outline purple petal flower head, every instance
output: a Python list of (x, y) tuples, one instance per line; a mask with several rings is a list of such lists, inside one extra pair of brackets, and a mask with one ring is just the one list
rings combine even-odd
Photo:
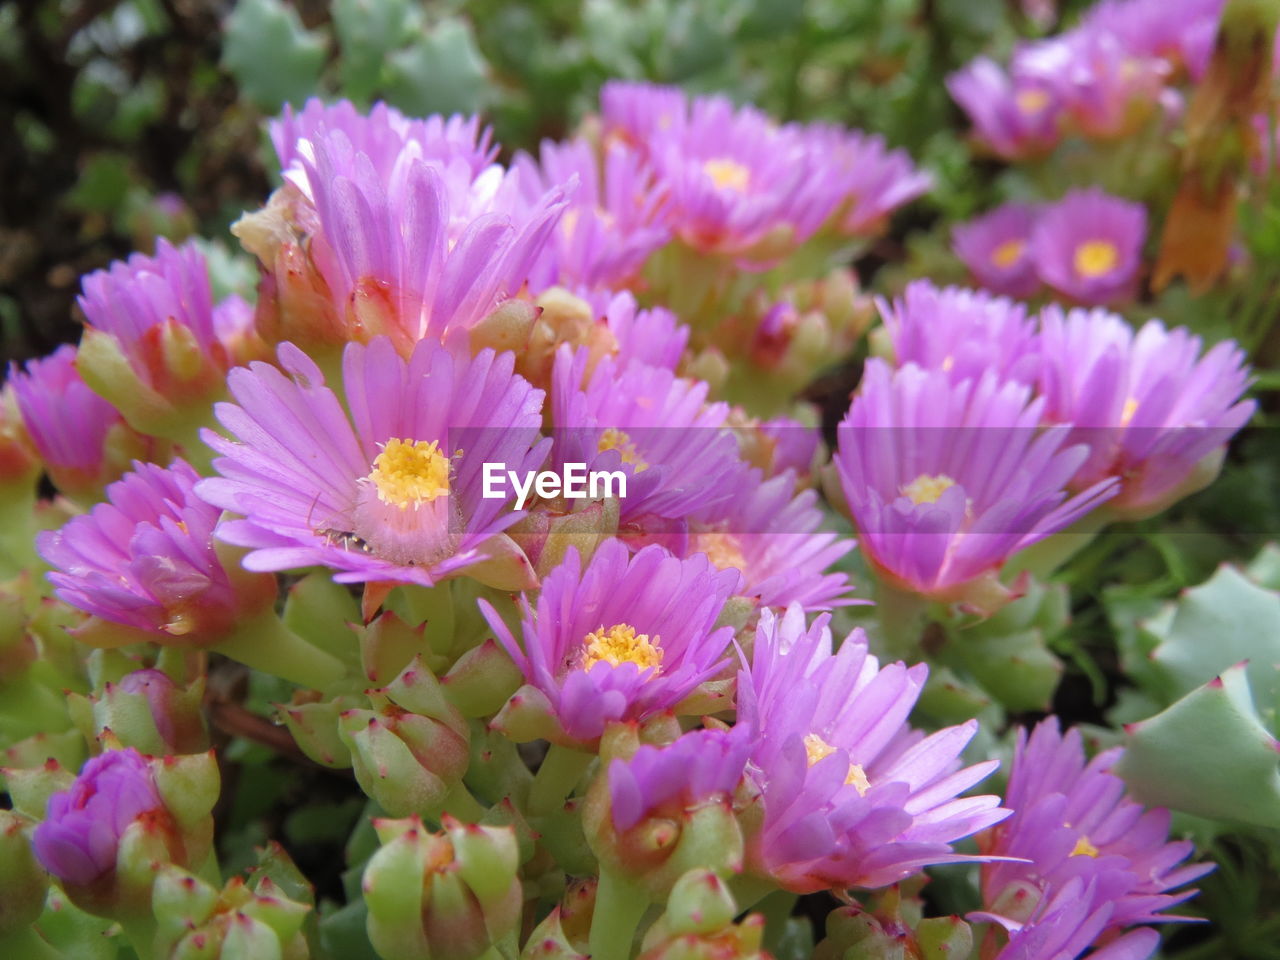
[(1240, 399), (1250, 380), (1243, 352), (1233, 340), (1221, 341), (1201, 357), (1202, 341), (1183, 328), (1167, 330), (1159, 320), (1149, 320), (1137, 333), (1120, 317), (1101, 310), (1065, 312), (1053, 305), (1042, 316), (1043, 363), (1039, 388), (1046, 402), (1043, 418), (1049, 423), (1074, 425), (1073, 440), (1089, 445), (1090, 454), (1071, 482), (1078, 489), (1108, 477), (1119, 478), (1120, 491), (1108, 508), (1137, 517), (1157, 512), (1176, 500), (1205, 486), (1216, 474), (1228, 440), (1253, 416), (1257, 402)]
[(638, 152), (617, 142), (606, 145), (602, 161), (591, 144), (581, 139), (562, 143), (543, 141), (538, 161), (525, 154), (518, 154), (514, 163), (526, 201), (533, 206), (545, 192), (577, 178), (579, 184), (529, 282), (535, 294), (553, 285), (590, 289), (619, 289), (634, 281), (649, 256), (670, 239), (671, 231), (661, 218), (665, 194)]
[(686, 810), (716, 800), (727, 802), (742, 778), (752, 743), (752, 731), (744, 724), (726, 731), (707, 729), (690, 731), (663, 748), (642, 744), (630, 760), (613, 759), (609, 767), (608, 780), (613, 826), (619, 833), (629, 830), (651, 816), (670, 816), (677, 821)]
[[(1003, 956), (1075, 956), (1093, 941), (1137, 924), (1189, 919), (1161, 912), (1194, 896), (1197, 890), (1177, 889), (1212, 870), (1212, 864), (1181, 865), (1194, 850), (1190, 841), (1167, 842), (1170, 816), (1166, 809), (1147, 809), (1126, 797), (1125, 783), (1110, 771), (1124, 751), (1118, 748), (1102, 752), (1086, 763), (1081, 736), (1076, 728), (1060, 734), (1057, 718), (1049, 717), (1028, 736), (1025, 728), (1019, 730), (1005, 803), (1016, 812), (992, 830), (980, 844), (985, 854), (1031, 862), (991, 861), (981, 868), (985, 917), (995, 919), (1013, 933)], [(1091, 931), (1073, 954), (1020, 953), (1017, 948), (1054, 936), (1038, 929), (1063, 923), (1053, 899), (1072, 885), (1095, 896), (1079, 896), (1077, 928)]]
[(34, 831), (33, 849), (42, 866), (65, 883), (82, 886), (89, 884), (114, 870), (120, 840), (127, 828), (140, 817), (164, 809), (149, 765), (137, 751), (130, 749), (108, 751), (88, 761), (69, 790), (54, 793), (49, 799), (46, 818)]
[(1142, 264), (1142, 249), (1146, 237), (1147, 219), (1145, 207), (1107, 194), (1096, 188), (1072, 191), (1041, 213), (1032, 234), (1031, 251), (1036, 269), (1041, 279), (1060, 293), (1086, 305), (1108, 304), (1132, 298)]
[(879, 301), (879, 308), (893, 345), (895, 361), (899, 364), (913, 363), (923, 368), (945, 372), (954, 383), (969, 379), (980, 379), (987, 370), (1005, 380), (1034, 385), (1039, 372), (1039, 344), (1036, 331), (1023, 305), (981, 292), (952, 287), (940, 289), (924, 280), (910, 283), (903, 297), (893, 302)]
[(1030, 241), (1038, 210), (1030, 205), (1010, 203), (1002, 206), (965, 224), (954, 227), (952, 232), (953, 250), (979, 284), (997, 294), (1022, 298), (1033, 296), (1042, 287), (1031, 256)]
[(61, 529), (38, 534), (37, 549), (54, 570), (47, 575), (63, 601), (98, 618), (142, 632), (146, 639), (165, 644), (206, 645), (217, 641), (252, 608), (269, 604), (275, 597), (275, 582), (233, 584), (215, 553), (212, 536), (220, 511), (197, 497), (193, 490), (200, 477), (180, 458), (167, 467), (135, 462), (133, 471), (106, 489), (107, 501), (68, 521)]
[(827, 572), (829, 567), (853, 548), (854, 542), (833, 532), (819, 530), (824, 516), (817, 505), (817, 492), (811, 489), (796, 492), (796, 476), (789, 472), (764, 480), (759, 469), (752, 469), (741, 486), (745, 492), (728, 503), (706, 510), (691, 523), (687, 553), (703, 553), (720, 569), (738, 571), (743, 577), (736, 594), (750, 597), (761, 606), (784, 608), (795, 602), (807, 610), (825, 609), (854, 602), (846, 596), (851, 588), (845, 572)]
[(802, 136), (810, 141), (821, 169), (818, 176), (839, 184), (843, 195), (842, 206), (837, 215), (836, 228), (844, 235), (867, 237), (881, 233), (891, 212), (927, 192), (933, 186), (933, 179), (928, 173), (918, 170), (906, 150), (888, 148), (883, 137), (836, 126), (819, 124), (803, 128)]
[(618, 139), (641, 150), (645, 149), (655, 135), (682, 127), (688, 122), (688, 101), (685, 94), (677, 87), (655, 85), (650, 83), (610, 80), (603, 85), (600, 92), (601, 117), (607, 137)]
[(798, 477), (806, 477), (813, 471), (821, 440), (821, 432), (816, 428), (791, 417), (779, 416), (755, 424), (759, 434), (767, 444), (767, 455), (760, 464), (770, 476), (792, 471)]
[(926, 736), (905, 724), (922, 688), (929, 668), (895, 663), (881, 668), (860, 630), (851, 634), (834, 654), (827, 614), (806, 629), (802, 608), (794, 605), (781, 617), (762, 609), (750, 671), (738, 674), (739, 718), (755, 731), (755, 744), (747, 770), (764, 813), (743, 815), (759, 823), (747, 846), (747, 868), (798, 894), (853, 887), (874, 888), (896, 883), (930, 864), (972, 859), (954, 853), (949, 844), (1000, 821), (1008, 814), (996, 796), (958, 797), (996, 769), (995, 760), (961, 769), (959, 755), (978, 728), (976, 720)]
[(1123, 49), (1137, 57), (1160, 58), (1185, 68), (1192, 78), (1198, 80), (1206, 70), (1225, 0), (1103, 0), (1089, 8), (1078, 29), (1089, 32), (1108, 33), (1116, 37)]
[(496, 611), (482, 599), (479, 605), (497, 638), (522, 671), (528, 683), (540, 692), (568, 742), (580, 745), (594, 744), (610, 721), (641, 721), (673, 708), (724, 665), (723, 654), (733, 634), (732, 627), (713, 628), (738, 574), (717, 570), (703, 555), (681, 560), (653, 544), (632, 555), (624, 543), (610, 539), (599, 546), (584, 570), (575, 549), (569, 551), (564, 562), (545, 578), (535, 607), (521, 597), (521, 638), (518, 642)]
[(678, 378), (671, 370), (633, 362), (624, 366), (609, 356), (600, 360), (587, 378), (588, 352), (560, 347), (553, 372), (552, 421), (556, 432), (551, 462), (562, 472), (565, 463), (585, 463), (588, 471), (621, 471), (626, 477), (626, 496), (620, 498), (620, 521), (630, 534), (679, 530), (691, 514), (731, 500), (740, 492), (744, 471), (734, 436), (724, 425), (729, 411), (726, 403), (707, 404), (707, 383)]
[(66, 344), (46, 357), (28, 361), (20, 371), (13, 363), (9, 369), (9, 378), (24, 425), (54, 484), (63, 492), (73, 495), (98, 492), (102, 485), (118, 477), (130, 453), (142, 454), (139, 439), (128, 430), (116, 408), (89, 388), (75, 368), (76, 348)]
[(999, 157), (1008, 160), (1019, 160), (1049, 152), (1059, 142), (1061, 107), (1058, 96), (1050, 85), (1039, 78), (1011, 77), (994, 61), (986, 57), (978, 57), (946, 79), (947, 88), (954, 100), (965, 110), (974, 126), (977, 138)]
[(865, 556), (896, 587), (944, 600), (965, 599), (966, 589), (994, 578), (1008, 556), (1066, 526), (1115, 493), (1116, 481), (1104, 480), (1069, 500), (1065, 487), (1089, 453), (1084, 446), (1065, 447), (1067, 428), (1040, 430), (1044, 400), (1032, 400), (1030, 388), (988, 372), (979, 379), (953, 383), (948, 374), (909, 364), (895, 371), (876, 357), (867, 363), (859, 393), (839, 429), (835, 463)]
[(1086, 28), (1023, 47), (1015, 56), (1014, 71), (1021, 76), (1039, 80), (1052, 89), (1072, 125), (1089, 137), (1101, 139), (1121, 138), (1133, 134), (1158, 106), (1170, 69), (1163, 59), (1140, 56), (1109, 31)]
[(647, 309), (639, 309), (633, 294), (625, 291), (613, 295), (602, 291), (587, 297), (588, 302), (597, 308), (596, 312), (604, 321), (616, 346), (614, 354), (620, 367), (625, 368), (634, 363), (674, 371), (682, 360), (689, 340), (690, 330), (669, 310), (658, 306)]
[(228, 383), (235, 403), (217, 404), (215, 414), (234, 440), (206, 431), (204, 440), (223, 456), (213, 462), (221, 477), (201, 482), (198, 493), (210, 503), (245, 517), (220, 524), (219, 538), (251, 550), (243, 562), (247, 569), (270, 572), (320, 564), (335, 569), (337, 582), (409, 582), (428, 586), (485, 562), (494, 537), (518, 518), (505, 499), (483, 497), (483, 466), (490, 461), (520, 472), (538, 469), (547, 451), (539, 441), (543, 394), (513, 373), (514, 355), (483, 350), (473, 358), (458, 356), (433, 340), (421, 340), (406, 361), (385, 337), (366, 345), (349, 344), (343, 358), (343, 388), (351, 418), (313, 361), (290, 343), (279, 347), (280, 369), (261, 362), (231, 372)]

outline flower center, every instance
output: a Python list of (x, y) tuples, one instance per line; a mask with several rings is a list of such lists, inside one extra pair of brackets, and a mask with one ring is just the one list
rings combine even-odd
[(748, 168), (733, 160), (726, 158), (715, 158), (705, 162), (703, 166), (704, 171), (718, 189), (728, 189), (741, 193), (746, 191), (750, 180), (750, 172)]
[[(807, 756), (807, 762), (810, 767), (836, 752), (836, 748), (815, 733), (810, 733), (804, 739), (804, 744)], [(862, 765), (851, 762), (844, 783), (855, 787), (860, 796), (864, 796), (871, 786)]]
[(598, 451), (617, 450), (620, 454), (622, 462), (633, 465), (635, 472), (640, 473), (649, 466), (640, 456), (628, 434), (621, 430), (611, 427), (605, 429), (598, 440)]
[(641, 670), (651, 670), (656, 674), (661, 668), (663, 651), (659, 644), (660, 638), (656, 634), (651, 640), (648, 634), (637, 634), (635, 628), (625, 623), (618, 623), (606, 629), (602, 626), (586, 636), (581, 663), (582, 669), (589, 670), (597, 664), (603, 662), (615, 667), (628, 663), (636, 664)]
[(1127, 427), (1132, 420), (1138, 408), (1138, 400), (1133, 397), (1127, 398), (1123, 408), (1119, 424), (1123, 427)]
[(731, 533), (713, 531), (695, 534), (693, 540), (693, 552), (703, 552), (717, 568), (722, 570), (733, 568), (742, 571), (746, 571), (746, 561), (736, 537)]
[(1119, 260), (1119, 253), (1114, 243), (1104, 240), (1093, 240), (1082, 244), (1075, 250), (1074, 263), (1076, 272), (1083, 277), (1092, 278), (1101, 276), (1115, 270)]
[(1007, 269), (1013, 266), (1022, 258), (1026, 244), (1023, 239), (1011, 239), (1003, 242), (992, 251), (990, 258), (993, 264), (1002, 269)]
[(1024, 114), (1030, 115), (1041, 112), (1049, 103), (1049, 95), (1042, 89), (1029, 88), (1019, 91), (1014, 98), (1018, 109)]
[(1095, 858), (1099, 857), (1099, 849), (1091, 843), (1086, 835), (1081, 834), (1078, 839), (1070, 855), (1071, 856), (1083, 855)]
[(415, 508), (447, 495), (449, 490), (449, 459), (443, 455), (435, 441), (415, 441), (393, 438), (388, 440), (374, 462), (372, 471), (366, 479), (373, 484), (382, 503), (404, 510), (411, 506)]
[(901, 488), (901, 493), (917, 505), (928, 503), (936, 503), (945, 491), (955, 485), (956, 481), (948, 476), (940, 474), (936, 475), (922, 474)]

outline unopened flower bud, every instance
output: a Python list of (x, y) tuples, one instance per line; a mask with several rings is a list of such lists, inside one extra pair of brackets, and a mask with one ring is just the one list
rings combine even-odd
[(641, 960), (761, 960), (768, 956), (763, 952), (764, 916), (752, 913), (736, 924), (732, 921), (737, 912), (736, 904), (724, 880), (712, 870), (694, 869), (681, 876), (672, 887), (666, 911), (645, 934), (640, 955)]
[(208, 737), (201, 708), (205, 682), (201, 677), (185, 688), (180, 688), (163, 670), (145, 669), (129, 673), (117, 683), (106, 683), (102, 693), (91, 698), (94, 734), (109, 728), (122, 743), (150, 755), (199, 753), (208, 749)]
[(31, 835), (35, 825), (32, 820), (12, 810), (0, 810), (0, 941), (24, 928), (36, 920), (42, 912), (49, 882), (47, 874), (37, 861), (31, 848)]
[(510, 827), (488, 827), (461, 823), (445, 815), (441, 834), (426, 831), (419, 819), (374, 821), (384, 844), (368, 863), (363, 882), (370, 940), (383, 960), (471, 960), (484, 954), (494, 943), (516, 930), (521, 915), (522, 893), (518, 875), (518, 845)]
[(281, 888), (268, 878), (259, 878), (252, 888), (239, 878), (234, 878), (219, 892), (191, 873), (171, 865), (161, 870), (155, 881), (153, 908), (158, 930), (156, 940), (160, 955), (175, 960), (219, 960), (276, 960), (283, 957), (307, 957), (307, 950), (301, 926), (312, 906), (289, 898)]

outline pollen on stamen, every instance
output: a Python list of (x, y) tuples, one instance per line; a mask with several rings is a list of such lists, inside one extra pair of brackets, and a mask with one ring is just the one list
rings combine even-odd
[[(836, 748), (816, 733), (809, 733), (804, 739), (808, 765), (812, 766), (836, 752)], [(870, 784), (864, 769), (860, 764), (850, 762), (844, 783), (856, 787), (860, 796), (864, 796), (870, 788)]]
[(617, 450), (621, 457), (623, 463), (631, 464), (637, 474), (648, 468), (648, 464), (639, 454), (629, 435), (624, 431), (611, 427), (605, 429), (598, 440), (598, 451)]
[(1074, 266), (1078, 275), (1087, 278), (1095, 278), (1110, 273), (1115, 270), (1119, 262), (1119, 252), (1115, 244), (1105, 240), (1092, 240), (1078, 245), (1074, 255)]
[(450, 460), (441, 452), (436, 441), (415, 441), (393, 438), (388, 440), (374, 462), (372, 471), (365, 479), (374, 485), (380, 500), (385, 504), (398, 507), (402, 510), (428, 503), (448, 494)]
[(1071, 852), (1071, 856), (1083, 855), (1095, 858), (1099, 856), (1100, 852), (1098, 848), (1090, 842), (1087, 836), (1081, 834)]
[(1026, 241), (1019, 239), (1011, 239), (1005, 241), (994, 248), (989, 257), (995, 266), (1006, 269), (1015, 265), (1023, 256), (1026, 246)]
[(716, 531), (697, 533), (693, 538), (693, 552), (703, 552), (719, 570), (735, 569), (746, 572), (746, 561), (737, 538), (731, 533)]
[(659, 645), (660, 637), (656, 635), (651, 638), (648, 634), (637, 634), (635, 628), (625, 623), (617, 623), (606, 629), (602, 626), (586, 636), (580, 664), (582, 669), (587, 670), (602, 662), (614, 667), (627, 663), (634, 663), (642, 670), (652, 670), (655, 675), (661, 668), (663, 650)]
[(902, 486), (900, 492), (915, 504), (936, 503), (945, 491), (955, 485), (956, 481), (950, 477), (942, 474), (934, 475), (921, 474), (909, 483)]
[(750, 181), (750, 172), (747, 167), (733, 160), (726, 158), (715, 158), (706, 161), (703, 165), (703, 170), (718, 189), (730, 189), (739, 193), (747, 191)]

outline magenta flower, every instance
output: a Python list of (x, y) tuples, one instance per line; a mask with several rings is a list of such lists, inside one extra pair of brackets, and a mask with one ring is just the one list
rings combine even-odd
[(839, 183), (842, 194), (842, 206), (836, 217), (836, 226), (840, 233), (853, 236), (873, 236), (881, 231), (889, 214), (928, 191), (934, 182), (928, 173), (918, 170), (906, 150), (888, 148), (883, 137), (837, 126), (816, 124), (803, 129), (801, 136), (810, 141), (821, 169), (819, 177)]
[(953, 287), (939, 289), (926, 280), (911, 282), (903, 297), (891, 303), (882, 300), (878, 303), (898, 364), (913, 363), (921, 367), (947, 373), (954, 384), (967, 379), (979, 379), (989, 370), (1001, 379), (1032, 385), (1037, 379), (1040, 364), (1038, 336), (1024, 306), (1004, 298)]
[(961, 769), (958, 756), (977, 730), (976, 720), (926, 736), (906, 726), (906, 720), (921, 691), (929, 668), (896, 663), (881, 668), (857, 630), (833, 653), (827, 614), (806, 629), (803, 611), (794, 605), (781, 617), (762, 609), (750, 669), (738, 674), (739, 722), (748, 722), (756, 736), (747, 774), (763, 807), (762, 818), (747, 814), (743, 821), (761, 823), (747, 844), (747, 868), (798, 894), (853, 887), (874, 888), (896, 883), (930, 864), (972, 859), (952, 852), (951, 843), (1000, 821), (1008, 814), (996, 796), (958, 797), (997, 767), (995, 760)]
[(660, 306), (640, 310), (631, 292), (611, 293), (599, 291), (585, 297), (607, 328), (615, 345), (613, 352), (619, 366), (624, 369), (633, 363), (675, 371), (683, 357), (690, 335), (689, 328), (680, 322), (672, 312)]
[(1198, 892), (1179, 888), (1212, 870), (1212, 864), (1181, 865), (1194, 849), (1190, 841), (1166, 842), (1170, 818), (1167, 809), (1147, 809), (1125, 797), (1125, 783), (1110, 771), (1123, 752), (1120, 748), (1105, 751), (1086, 763), (1079, 730), (1060, 734), (1057, 718), (1050, 717), (1037, 726), (1028, 739), (1025, 728), (1019, 731), (1005, 802), (1016, 812), (990, 832), (981, 845), (985, 854), (1019, 861), (997, 860), (982, 866), (983, 919), (995, 919), (1011, 931), (1010, 945), (1001, 956), (1042, 956), (1018, 951), (1018, 946), (1055, 936), (1036, 928), (1060, 925), (1053, 898), (1075, 883), (1081, 893), (1092, 891), (1095, 897), (1080, 896), (1072, 911), (1081, 914), (1077, 928), (1089, 927), (1091, 936), (1078, 945), (1076, 952), (1051, 955), (1075, 956), (1095, 939), (1141, 923), (1189, 919), (1162, 913)]
[(536, 293), (554, 285), (592, 289), (620, 289), (633, 281), (650, 255), (670, 239), (671, 229), (660, 219), (666, 192), (654, 183), (654, 176), (637, 152), (618, 142), (606, 146), (602, 162), (590, 143), (580, 139), (562, 143), (543, 141), (538, 162), (526, 154), (518, 154), (513, 164), (527, 203), (534, 206), (547, 191), (576, 178), (579, 184), (530, 280), (531, 289)]
[(183, 460), (175, 460), (169, 468), (135, 462), (133, 471), (106, 489), (107, 501), (68, 521), (60, 530), (43, 532), (36, 537), (39, 553), (55, 569), (48, 575), (62, 601), (102, 619), (141, 631), (154, 642), (205, 645), (218, 641), (246, 612), (246, 605), (270, 602), (276, 594), (273, 581), (265, 596), (242, 595), (233, 585), (214, 552), (212, 536), (220, 511), (197, 497), (193, 489), (200, 477)]
[(627, 533), (669, 532), (682, 528), (689, 515), (732, 500), (740, 491), (744, 470), (733, 434), (724, 426), (729, 408), (723, 403), (707, 404), (707, 383), (679, 378), (669, 370), (633, 362), (624, 366), (610, 356), (602, 359), (587, 378), (588, 351), (560, 347), (553, 372), (552, 421), (555, 431), (552, 461), (558, 471), (567, 463), (585, 463), (588, 471), (620, 471), (626, 475), (626, 496), (620, 499), (620, 520)]
[(1043, 363), (1039, 386), (1046, 403), (1043, 417), (1049, 423), (1074, 425), (1073, 439), (1088, 444), (1091, 453), (1071, 482), (1076, 489), (1109, 477), (1119, 478), (1120, 492), (1109, 508), (1146, 516), (1211, 481), (1228, 440), (1252, 417), (1257, 402), (1240, 399), (1250, 380), (1243, 352), (1233, 341), (1222, 341), (1201, 356), (1202, 341), (1182, 328), (1167, 330), (1159, 320), (1148, 321), (1136, 334), (1121, 317), (1098, 310), (1065, 312), (1055, 306), (1046, 309), (1042, 318)]
[(979, 284), (995, 293), (1020, 298), (1030, 297), (1040, 289), (1041, 284), (1031, 257), (1030, 241), (1038, 210), (1030, 205), (1009, 203), (955, 228), (952, 232), (953, 250)]
[(751, 470), (741, 485), (743, 492), (729, 502), (708, 509), (693, 519), (686, 552), (705, 554), (719, 569), (736, 569), (743, 577), (735, 593), (753, 598), (760, 606), (784, 608), (796, 602), (807, 610), (824, 609), (856, 602), (846, 597), (851, 587), (844, 572), (827, 572), (829, 567), (853, 548), (855, 542), (831, 532), (819, 531), (823, 518), (814, 489), (797, 492), (795, 475), (789, 472), (764, 480), (759, 470)]
[(120, 474), (117, 465), (127, 463), (130, 453), (142, 454), (138, 439), (128, 431), (118, 411), (86, 385), (75, 368), (76, 348), (65, 344), (46, 357), (28, 361), (21, 370), (11, 363), (9, 377), (24, 425), (54, 484), (62, 491), (73, 495), (93, 492)]
[(816, 427), (807, 425), (791, 417), (781, 416), (758, 423), (756, 428), (768, 444), (768, 456), (766, 460), (766, 475), (776, 475), (790, 470), (800, 477), (805, 477), (813, 470), (821, 439), (821, 433)]
[(1017, 160), (1046, 153), (1056, 145), (1061, 136), (1059, 99), (1051, 86), (1039, 78), (1010, 77), (998, 64), (986, 57), (979, 57), (947, 78), (946, 85), (952, 97), (965, 110), (974, 126), (977, 138), (997, 155), (1007, 160)]
[(1084, 446), (1066, 448), (1067, 428), (1040, 430), (1044, 400), (1031, 400), (1031, 389), (988, 372), (979, 379), (953, 383), (948, 375), (909, 364), (894, 372), (882, 361), (874, 358), (867, 364), (860, 390), (839, 429), (835, 463), (865, 556), (889, 581), (905, 589), (942, 599), (962, 599), (966, 584), (995, 574), (1011, 554), (1064, 527), (1115, 493), (1116, 482), (1104, 480), (1069, 500), (1064, 488), (1089, 453)]
[(642, 722), (660, 712), (674, 708), (700, 684), (724, 666), (723, 654), (732, 636), (732, 627), (713, 628), (738, 576), (733, 571), (717, 571), (703, 555), (680, 560), (654, 544), (632, 555), (622, 542), (609, 539), (599, 546), (584, 571), (575, 550), (544, 579), (535, 607), (521, 597), (521, 641), (517, 641), (496, 610), (482, 599), (479, 605), (495, 635), (542, 698), (569, 743), (586, 746), (597, 740), (609, 722), (624, 720)]
[(279, 360), (285, 373), (263, 362), (231, 371), (228, 382), (236, 404), (217, 404), (215, 413), (234, 441), (206, 431), (203, 438), (222, 456), (213, 462), (221, 477), (201, 482), (198, 493), (210, 503), (245, 517), (221, 524), (219, 538), (252, 549), (243, 562), (249, 570), (276, 571), (321, 564), (336, 570), (338, 582), (387, 581), (430, 585), (484, 563), (497, 535), (519, 517), (509, 511), (510, 499), (483, 497), (484, 463), (503, 463), (521, 473), (539, 468), (547, 448), (538, 442), (543, 394), (513, 373), (514, 355), (482, 351), (471, 359), (456, 356), (434, 340), (419, 341), (407, 361), (398, 355), (388, 339), (378, 338), (367, 345), (349, 344), (343, 358), (343, 387), (351, 418), (312, 360), (291, 344), (280, 345)]
[(1199, 79), (1207, 67), (1225, 0), (1103, 0), (1088, 9), (1078, 30), (1109, 33), (1115, 36), (1125, 51), (1136, 57), (1162, 58), (1172, 64), (1184, 66), (1193, 79)]
[(129, 749), (108, 751), (88, 761), (69, 790), (57, 792), (50, 796), (45, 820), (37, 826), (33, 836), (33, 849), (42, 866), (65, 883), (84, 886), (114, 870), (121, 836), (138, 817), (164, 809), (149, 766), (137, 750)]
[(609, 767), (608, 779), (613, 825), (619, 833), (627, 831), (645, 819), (654, 816), (672, 816), (676, 820), (685, 810), (717, 799), (727, 803), (742, 778), (752, 743), (752, 731), (744, 724), (726, 731), (705, 729), (688, 732), (664, 748), (642, 744), (630, 760), (613, 759)]
[(1032, 234), (1031, 251), (1036, 270), (1042, 280), (1059, 292), (1083, 304), (1105, 304), (1133, 297), (1142, 263), (1142, 250), (1146, 235), (1147, 215), (1142, 204), (1126, 201), (1093, 188), (1073, 191), (1041, 213)]
[(644, 150), (656, 134), (680, 128), (688, 122), (688, 102), (685, 94), (679, 88), (648, 83), (611, 80), (602, 85), (600, 92), (601, 117), (607, 134)]

